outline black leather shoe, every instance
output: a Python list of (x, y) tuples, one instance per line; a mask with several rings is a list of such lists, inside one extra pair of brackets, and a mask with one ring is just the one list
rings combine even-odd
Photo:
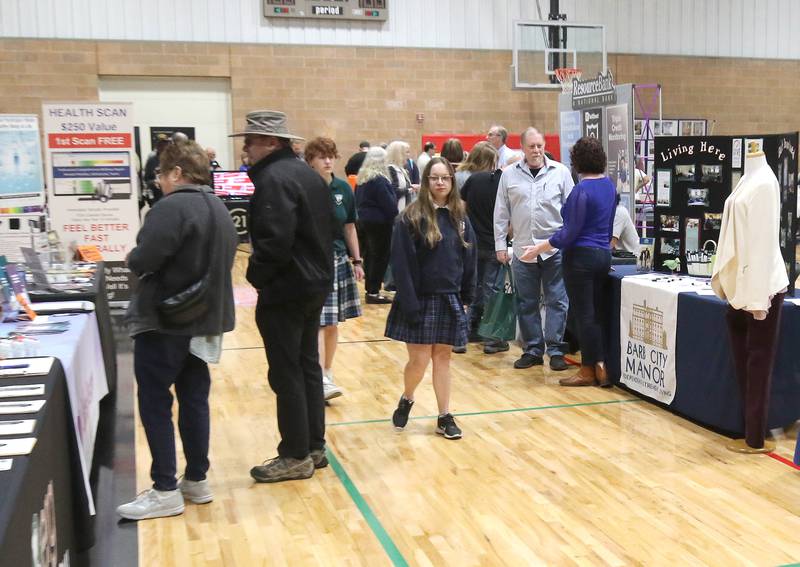
[(392, 304), (392, 299), (388, 297), (377, 294), (371, 294), (367, 293), (365, 297), (365, 302), (368, 304)]
[(564, 359), (563, 355), (554, 355), (550, 357), (549, 365), (552, 370), (557, 371), (561, 371), (568, 370), (569, 366)]
[(524, 369), (529, 368), (536, 365), (543, 365), (544, 362), (542, 356), (537, 356), (527, 353), (523, 353), (521, 357), (516, 361), (515, 361), (513, 365), (515, 369)]

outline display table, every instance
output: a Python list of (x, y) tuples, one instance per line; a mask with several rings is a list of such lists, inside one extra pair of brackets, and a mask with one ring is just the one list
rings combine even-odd
[[(739, 388), (734, 374), (725, 318), (727, 304), (714, 296), (681, 293), (678, 298), (676, 345), (676, 386), (674, 398), (667, 408), (698, 423), (728, 435), (741, 436), (745, 430)], [(768, 428), (785, 427), (800, 418), (800, 359), (796, 355), (797, 346), (800, 342), (800, 307), (786, 301), (783, 306), (779, 345), (772, 378), (768, 424)], [(619, 386), (621, 349), (620, 338), (620, 298), (622, 277), (636, 274), (636, 266), (619, 266), (610, 274), (606, 320), (607, 353), (606, 362), (610, 378)]]
[[(18, 567), (61, 564), (68, 552), (70, 565), (76, 565), (77, 552), (93, 544), (92, 522), (87, 503), (87, 499), (67, 395), (65, 372), (58, 360), (54, 360), (48, 376), (0, 378), (0, 385), (45, 384), (45, 406), (35, 414), (1, 415), (0, 420), (36, 419), (36, 425), (32, 434), (5, 436), (1, 439), (35, 436), (38, 440), (29, 456), (12, 456), (11, 470), (0, 472), (0, 564)], [(56, 558), (54, 562), (33, 562), (33, 547), (52, 555)], [(43, 398), (36, 396), (25, 398), (7, 398), (3, 400), (23, 401)], [(34, 535), (34, 525), (39, 528)], [(47, 547), (54, 542), (55, 548)]]
[(88, 301), (94, 304), (100, 338), (100, 341), (109, 391), (114, 392), (116, 388), (117, 377), (116, 350), (109, 305), (106, 293), (104, 263), (98, 263), (92, 287), (86, 290), (75, 293), (59, 292), (44, 290), (32, 290), (28, 293), (33, 303), (42, 302), (79, 301)]
[[(39, 356), (52, 356), (60, 360), (65, 376), (74, 429), (77, 441), (77, 451), (86, 492), (90, 495), (89, 482), (100, 411), (100, 401), (109, 393), (103, 360), (101, 353), (95, 313), (88, 314), (70, 314), (56, 317), (52, 320), (70, 321), (70, 328), (64, 333), (38, 336), (39, 344)], [(16, 323), (0, 324), (0, 335), (5, 335), (14, 330)], [(88, 498), (89, 513), (94, 516), (94, 507), (93, 498)]]

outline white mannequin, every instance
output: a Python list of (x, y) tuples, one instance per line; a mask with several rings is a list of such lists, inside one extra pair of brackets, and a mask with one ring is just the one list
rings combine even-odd
[(762, 320), (766, 317), (773, 296), (786, 290), (789, 283), (779, 244), (780, 216), (780, 191), (779, 184), (762, 151), (754, 151), (746, 155), (744, 175), (726, 201), (722, 221), (717, 257), (711, 283), (716, 295), (722, 299), (727, 299), (732, 308), (745, 310), (753, 314), (755, 319)]

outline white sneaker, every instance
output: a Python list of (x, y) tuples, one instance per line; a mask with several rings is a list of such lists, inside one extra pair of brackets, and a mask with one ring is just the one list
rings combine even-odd
[(179, 515), (184, 512), (184, 501), (180, 490), (164, 491), (160, 491), (151, 488), (142, 492), (137, 495), (136, 499), (131, 502), (121, 505), (117, 509), (117, 513), (123, 518), (133, 520), (139, 520)]
[(326, 401), (343, 395), (343, 390), (335, 384), (330, 376), (323, 374), (323, 386), (324, 398)]
[(211, 502), (213, 499), (213, 493), (207, 479), (200, 481), (192, 481), (182, 477), (178, 483), (178, 487), (184, 498), (195, 504), (203, 504)]

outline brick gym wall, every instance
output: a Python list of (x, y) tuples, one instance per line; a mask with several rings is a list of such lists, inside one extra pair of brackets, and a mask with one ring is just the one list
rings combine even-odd
[[(336, 139), (344, 158), (355, 150), (360, 139), (375, 141), (408, 140), (416, 154), (422, 132), (483, 132), (495, 120), (515, 132), (532, 123), (547, 132), (557, 131), (556, 94), (510, 89), (511, 52), (444, 49), (399, 49), (385, 48), (99, 41), (31, 40), (1, 39), (0, 43), (0, 113), (39, 113), (42, 101), (96, 100), (99, 75), (230, 77), (235, 128), (241, 125), (247, 110), (269, 108), (287, 111), (292, 129), (307, 137), (324, 134)], [(619, 83), (662, 83), (664, 115), (715, 120), (714, 132), (720, 134), (770, 132), (800, 130), (800, 61), (771, 61), (742, 59), (609, 55), (609, 63)], [(416, 113), (424, 113), (424, 123), (416, 122)]]

